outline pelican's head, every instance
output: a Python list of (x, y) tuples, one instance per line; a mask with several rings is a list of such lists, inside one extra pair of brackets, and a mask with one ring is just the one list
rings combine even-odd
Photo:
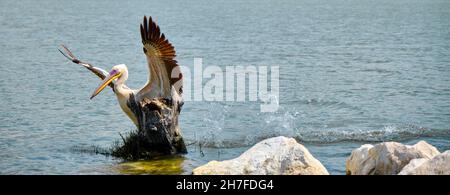
[(113, 67), (109, 73), (109, 74), (102, 82), (93, 93), (90, 98), (91, 99), (95, 97), (97, 95), (107, 86), (112, 82), (113, 82), (117, 85), (118, 84), (123, 84), (123, 82), (127, 79), (128, 75), (128, 71), (126, 65), (122, 64), (121, 64), (113, 66)]

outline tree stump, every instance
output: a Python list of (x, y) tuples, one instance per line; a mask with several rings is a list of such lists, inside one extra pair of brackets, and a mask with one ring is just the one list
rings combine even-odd
[(138, 103), (133, 94), (128, 102), (128, 106), (138, 119), (138, 127), (137, 131), (131, 133), (125, 138), (122, 137), (123, 141), (123, 145), (116, 147), (113, 151), (113, 155), (130, 160), (147, 159), (163, 155), (183, 154), (188, 153), (178, 125), (178, 118), (183, 102), (175, 98), (162, 98), (144, 99)]

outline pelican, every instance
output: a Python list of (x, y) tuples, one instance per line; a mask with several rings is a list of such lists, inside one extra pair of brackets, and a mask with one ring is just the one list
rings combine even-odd
[(81, 65), (89, 70), (99, 77), (102, 81), (99, 86), (95, 89), (90, 98), (91, 99), (98, 95), (104, 89), (108, 86), (112, 88), (117, 98), (119, 104), (124, 113), (128, 116), (135, 125), (139, 128), (139, 117), (134, 113), (130, 107), (130, 102), (142, 102), (147, 99), (161, 98), (181, 102), (182, 86), (182, 75), (176, 60), (174, 59), (176, 55), (175, 50), (171, 43), (165, 37), (164, 33), (161, 33), (159, 26), (149, 17), (148, 21), (145, 15), (142, 24), (140, 24), (140, 30), (143, 47), (143, 51), (146, 57), (149, 70), (149, 74), (147, 83), (139, 89), (131, 89), (124, 84), (128, 78), (128, 69), (126, 65), (122, 64), (116, 65), (108, 72), (100, 68), (94, 66), (89, 63), (79, 60), (66, 46), (62, 45), (63, 50), (58, 49), (63, 55), (74, 63)]

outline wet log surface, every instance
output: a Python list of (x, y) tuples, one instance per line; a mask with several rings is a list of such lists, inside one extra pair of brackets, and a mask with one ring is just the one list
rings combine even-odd
[(112, 154), (115, 156), (129, 160), (148, 159), (158, 156), (165, 155), (182, 154), (187, 153), (187, 150), (179, 128), (178, 119), (183, 102), (175, 101), (172, 99), (161, 98), (145, 99), (140, 102), (135, 101), (135, 99), (132, 95), (128, 103), (129, 108), (132, 110), (137, 117), (138, 121), (138, 131), (132, 132), (125, 137), (122, 137), (123, 141), (122, 145), (115, 147)]

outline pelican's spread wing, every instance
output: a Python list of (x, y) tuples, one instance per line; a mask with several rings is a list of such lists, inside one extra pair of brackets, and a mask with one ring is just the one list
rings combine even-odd
[[(65, 52), (61, 51), (63, 50), (58, 49), (63, 55), (74, 63), (78, 64), (83, 66), (92, 72), (96, 75), (102, 80), (108, 76), (109, 74), (108, 72), (100, 68), (92, 66), (91, 64), (78, 60), (75, 56), (65, 45), (61, 45)], [(112, 82), (108, 85), (114, 90), (114, 83)]]
[(149, 17), (148, 22), (146, 17), (144, 16), (143, 24), (140, 25), (141, 36), (143, 45), (143, 50), (146, 55), (150, 73), (149, 80), (146, 86), (143, 87), (139, 93), (145, 96), (155, 96), (166, 97), (171, 95), (172, 86), (181, 96), (182, 90), (182, 81), (181, 83), (182, 75), (176, 60), (174, 59), (176, 55), (175, 50), (171, 43), (166, 39), (164, 33), (161, 33), (158, 25)]

